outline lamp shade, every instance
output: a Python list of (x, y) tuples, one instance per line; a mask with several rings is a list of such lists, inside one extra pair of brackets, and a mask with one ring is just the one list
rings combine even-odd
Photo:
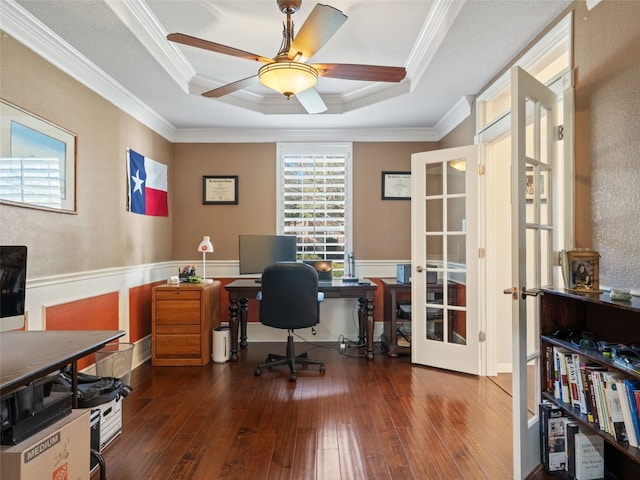
[(318, 73), (316, 69), (306, 64), (298, 62), (281, 61), (268, 64), (261, 67), (258, 74), (260, 80), (263, 85), (285, 95), (287, 98), (298, 93), (313, 87), (317, 81)]
[(197, 251), (205, 253), (210, 253), (214, 251), (214, 248), (210, 240), (210, 236), (204, 236), (198, 247)]
[(210, 283), (214, 280), (206, 278), (206, 258), (205, 260), (206, 253), (211, 253), (215, 251), (209, 236), (204, 236), (198, 247), (197, 251), (202, 252), (203, 262), (202, 273), (202, 277), (200, 281), (203, 283)]

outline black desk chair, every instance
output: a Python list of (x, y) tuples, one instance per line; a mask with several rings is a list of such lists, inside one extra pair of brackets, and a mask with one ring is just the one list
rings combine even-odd
[(260, 302), (259, 317), (262, 324), (276, 328), (287, 329), (288, 334), (286, 355), (269, 354), (263, 364), (258, 365), (254, 373), (260, 377), (263, 368), (270, 368), (282, 365), (288, 365), (290, 370), (289, 381), (296, 382), (296, 364), (309, 365), (307, 364), (319, 365), (320, 374), (325, 372), (324, 361), (307, 359), (307, 352), (295, 356), (292, 332), (295, 329), (312, 327), (319, 323), (319, 302), (323, 300), (323, 294), (318, 292), (318, 276), (316, 270), (312, 267), (303, 263), (295, 262), (279, 262), (267, 267), (262, 274), (261, 291), (258, 296)]

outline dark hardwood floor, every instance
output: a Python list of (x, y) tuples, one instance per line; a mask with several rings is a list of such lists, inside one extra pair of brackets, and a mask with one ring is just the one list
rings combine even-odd
[[(416, 480), (435, 479), (512, 479), (511, 397), (488, 379), (412, 365), (407, 357), (391, 358), (378, 353), (373, 362), (341, 355), (336, 348), (317, 347), (296, 343), (297, 353), (308, 350), (310, 357), (326, 360), (326, 374), (320, 375), (315, 367), (299, 370), (297, 383), (289, 383), (287, 368), (265, 369), (260, 377), (253, 376), (254, 368), (269, 352), (284, 353), (285, 343), (249, 344), (238, 363), (210, 364), (204, 367), (152, 367), (147, 363), (132, 371), (133, 393), (123, 401), (123, 432), (104, 452), (108, 480), (179, 479), (191, 480), (240, 479), (329, 479), (333, 480), (380, 479)], [(347, 348), (347, 353), (362, 354), (357, 348)]]

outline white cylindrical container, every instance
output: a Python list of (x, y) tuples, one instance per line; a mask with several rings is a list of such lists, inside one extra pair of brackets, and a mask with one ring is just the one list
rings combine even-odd
[(212, 330), (212, 361), (218, 363), (224, 363), (230, 360), (230, 353), (231, 345), (230, 330), (228, 326), (219, 326)]

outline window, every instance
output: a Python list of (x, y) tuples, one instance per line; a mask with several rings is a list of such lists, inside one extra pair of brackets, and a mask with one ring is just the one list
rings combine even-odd
[(333, 261), (333, 276), (343, 276), (345, 272), (345, 252), (350, 251), (351, 241), (350, 213), (351, 209), (351, 144), (346, 143), (338, 144), (278, 144), (278, 233), (297, 236), (298, 259), (303, 260), (319, 259)]

